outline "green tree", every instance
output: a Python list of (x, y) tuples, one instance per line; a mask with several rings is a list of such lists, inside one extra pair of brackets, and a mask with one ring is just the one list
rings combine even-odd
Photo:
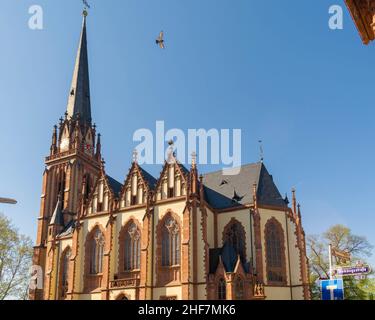
[(12, 225), (10, 220), (0, 213), (0, 300), (13, 299), (27, 299), (28, 293), (29, 271), (32, 259), (32, 243), (30, 239), (23, 235), (19, 234), (18, 230)]
[[(352, 261), (360, 260), (364, 262), (371, 254), (373, 246), (369, 243), (365, 237), (352, 234), (350, 229), (342, 225), (334, 225), (321, 235), (312, 235), (307, 238), (307, 249), (309, 258), (310, 272), (310, 280), (312, 296), (313, 299), (320, 299), (320, 295), (319, 279), (325, 278), (329, 278), (329, 266), (328, 249), (329, 243), (333, 247), (343, 251), (348, 251), (351, 255)], [(363, 279), (357, 279), (354, 277), (344, 277), (345, 295), (345, 299), (352, 300), (359, 300), (372, 299), (375, 293), (374, 288), (374, 281), (369, 275)], [(337, 266), (346, 265), (335, 257), (333, 257), (333, 264)]]

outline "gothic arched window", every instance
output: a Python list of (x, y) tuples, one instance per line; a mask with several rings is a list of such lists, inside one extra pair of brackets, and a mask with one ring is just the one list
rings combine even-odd
[(222, 277), (219, 281), (218, 286), (218, 300), (226, 300), (226, 282)]
[(64, 208), (65, 194), (66, 179), (66, 175), (64, 171), (60, 171), (59, 175), (58, 173), (57, 186), (57, 199), (60, 195), (61, 198), (62, 208)]
[(234, 220), (228, 224), (225, 228), (224, 233), (223, 242), (226, 243), (230, 244), (241, 258), (244, 262), (246, 260), (245, 239), (245, 232), (243, 227), (240, 222)]
[(105, 243), (103, 233), (98, 229), (96, 229), (94, 234), (91, 240), (90, 247), (91, 251), (90, 258), (90, 274), (94, 275), (102, 273), (103, 269), (103, 263), (104, 247)]
[(115, 299), (119, 301), (124, 300), (129, 300), (127, 296), (125, 294), (121, 294)]
[(286, 280), (285, 260), (284, 247), (284, 236), (282, 228), (279, 222), (272, 218), (266, 225), (265, 231), (267, 272), (267, 276), (268, 282), (273, 283), (284, 283)]
[(244, 283), (241, 277), (238, 276), (235, 281), (235, 299), (238, 300), (242, 300), (244, 297)]
[(65, 299), (67, 295), (69, 283), (68, 281), (69, 273), (69, 265), (70, 263), (71, 251), (69, 247), (63, 254), (61, 258), (61, 290), (60, 295), (62, 299)]
[(140, 233), (138, 227), (133, 221), (126, 229), (124, 251), (124, 271), (129, 271), (137, 269), (140, 269)]
[(85, 176), (85, 191), (84, 189), (85, 194), (84, 196), (86, 201), (89, 198), (91, 189), (91, 183), (90, 174), (87, 173)]
[(180, 264), (180, 229), (178, 223), (173, 218), (169, 217), (164, 223), (162, 234), (162, 266), (172, 266)]

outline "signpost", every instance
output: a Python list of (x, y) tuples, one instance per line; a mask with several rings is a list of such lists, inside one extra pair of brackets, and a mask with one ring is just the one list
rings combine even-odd
[[(359, 260), (355, 266), (337, 267), (333, 270), (332, 256), (334, 256), (340, 260), (345, 262), (351, 260), (351, 256), (349, 252), (343, 251), (336, 248), (332, 248), (331, 243), (328, 248), (329, 260), (329, 275), (330, 279), (320, 280), (321, 288), (322, 300), (344, 300), (344, 284), (343, 277), (348, 276), (360, 277), (364, 277), (371, 272), (370, 266), (364, 264)], [(335, 279), (335, 277), (339, 277), (339, 279)]]
[(349, 252), (337, 249), (338, 248), (332, 248), (331, 253), (332, 255), (336, 257), (340, 260), (344, 262), (349, 261), (351, 260), (351, 256)]
[(322, 300), (344, 300), (344, 287), (343, 280), (341, 279), (335, 279), (331, 280), (321, 280), (321, 286)]
[(339, 268), (335, 270), (334, 274), (338, 276), (360, 276), (365, 275), (371, 273), (371, 269), (370, 267), (365, 265), (365, 266), (344, 267)]

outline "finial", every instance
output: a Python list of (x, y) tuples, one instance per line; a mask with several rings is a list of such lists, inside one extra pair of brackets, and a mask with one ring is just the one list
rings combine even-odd
[(197, 161), (197, 155), (195, 151), (194, 152), (193, 151), (191, 155), (192, 163), (192, 167), (196, 167)]
[(287, 205), (290, 203), (288, 197), (287, 193), (286, 192), (284, 200)]
[(168, 146), (169, 144), (168, 150), (167, 161), (169, 164), (173, 163), (173, 158), (177, 157), (176, 156), (174, 150), (174, 142), (172, 139), (168, 141)]
[(84, 5), (83, 16), (86, 18), (88, 15), (88, 9), (90, 9), (90, 5), (88, 4), (87, 0), (82, 0)]
[(296, 190), (295, 188), (292, 188), (292, 202), (293, 212), (296, 216), (297, 214), (297, 205)]
[(137, 149), (134, 149), (133, 152), (133, 163), (137, 163), (138, 161), (138, 153)]

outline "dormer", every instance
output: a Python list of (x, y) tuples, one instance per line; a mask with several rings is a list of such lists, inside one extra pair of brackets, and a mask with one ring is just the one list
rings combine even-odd
[(122, 185), (114, 179), (109, 176), (105, 174), (103, 169), (101, 174), (97, 180), (95, 186), (92, 191), (88, 203), (87, 208), (87, 212), (89, 215), (92, 214), (103, 213), (111, 211), (112, 205), (117, 198), (119, 191), (122, 187)]
[(164, 166), (157, 184), (156, 191), (156, 199), (157, 201), (170, 199), (182, 196), (186, 196), (187, 192), (187, 184), (189, 171), (181, 164), (175, 159), (171, 161), (165, 162)]
[(120, 209), (140, 205), (146, 205), (147, 201), (147, 197), (150, 191), (154, 189), (156, 183), (156, 179), (146, 171), (139, 166), (136, 162), (133, 162), (125, 181), (120, 196)]

